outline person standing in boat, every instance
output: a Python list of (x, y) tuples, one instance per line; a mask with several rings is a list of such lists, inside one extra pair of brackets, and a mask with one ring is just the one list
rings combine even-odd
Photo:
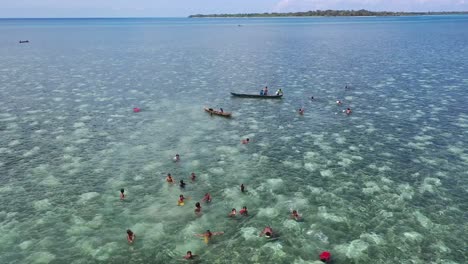
[(264, 89), (264, 91), (263, 95), (267, 96), (268, 94), (268, 88), (267, 85)]

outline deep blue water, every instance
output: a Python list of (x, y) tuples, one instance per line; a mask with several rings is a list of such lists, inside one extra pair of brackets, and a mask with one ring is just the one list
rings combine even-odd
[[(0, 224), (0, 260), (4, 263), (178, 263), (188, 249), (199, 255), (199, 263), (314, 263), (323, 249), (331, 252), (335, 263), (467, 263), (468, 198), (467, 166), (468, 96), (468, 16), (421, 16), (411, 17), (205, 19), (170, 18), (166, 19), (0, 19)], [(285, 94), (281, 101), (232, 98), (229, 91), (256, 93), (267, 84), (272, 92), (281, 87)], [(233, 112), (233, 119), (211, 117), (202, 110), (205, 105)], [(196, 235), (207, 229), (226, 232), (206, 245)], [(194, 215), (194, 205), (208, 191), (213, 197), (212, 204), (203, 204), (203, 216)], [(279, 240), (269, 241), (257, 236), (267, 224), (280, 235)], [(231, 219), (226, 216), (233, 207), (238, 209), (246, 205), (251, 216)], [(169, 171), (177, 181), (183, 178), (188, 184), (185, 191), (164, 182)], [(128, 246), (124, 232), (130, 228), (138, 235), (135, 244)], [(305, 218), (303, 222), (292, 221), (287, 215), (295, 208)], [(183, 208), (176, 205), (179, 194), (192, 197)], [(123, 187), (129, 197), (119, 202), (119, 191)], [(191, 171), (199, 175), (195, 183), (188, 180)], [(176, 152), (181, 155), (181, 163), (171, 162)], [(241, 182), (248, 187), (245, 195), (238, 190)], [(253, 141), (246, 146), (239, 143), (247, 136)], [(349, 106), (354, 112), (348, 117), (342, 111)], [(296, 114), (299, 107), (305, 107), (304, 117)], [(141, 113), (132, 113), (132, 107), (141, 107)], [(19, 44), (18, 40), (30, 40), (29, 44)], [(343, 106), (336, 106), (336, 100), (343, 100)]]

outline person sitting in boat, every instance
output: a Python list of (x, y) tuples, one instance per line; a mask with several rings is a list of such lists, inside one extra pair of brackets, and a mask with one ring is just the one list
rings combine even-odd
[(268, 94), (268, 88), (267, 85), (264, 89), (264, 91), (263, 95), (267, 96)]
[(260, 92), (260, 95), (263, 96), (264, 94), (263, 88)]
[(283, 95), (282, 89), (278, 89), (276, 92), (276, 95)]
[(210, 111), (211, 111), (215, 110), (212, 108), (207, 109)]
[(223, 113), (224, 112), (222, 107), (221, 109), (220, 107), (220, 112)]

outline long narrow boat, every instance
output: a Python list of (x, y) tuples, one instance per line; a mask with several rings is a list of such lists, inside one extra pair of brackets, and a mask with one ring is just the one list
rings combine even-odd
[(225, 112), (217, 111), (211, 108), (204, 108), (205, 111), (209, 113), (211, 114), (209, 115), (217, 115), (225, 117), (231, 117), (232, 113), (230, 112)]
[(233, 96), (247, 98), (252, 98), (269, 99), (281, 99), (283, 95), (268, 95), (250, 94), (243, 94), (231, 92), (232, 97)]

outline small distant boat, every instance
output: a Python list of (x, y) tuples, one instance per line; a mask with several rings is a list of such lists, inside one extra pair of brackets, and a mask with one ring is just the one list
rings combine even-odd
[(22, 40), (24, 41), (20, 40), (19, 42), (20, 44), (23, 43), (29, 43), (29, 40)]
[(271, 99), (281, 99), (283, 95), (268, 95), (250, 94), (245, 94), (235, 93), (231, 92), (232, 97), (233, 96), (247, 98), (254, 98)]
[(212, 115), (217, 115), (225, 117), (231, 117), (232, 113), (230, 112), (224, 112), (223, 110), (223, 112), (215, 110), (211, 108), (204, 108), (204, 110)]

